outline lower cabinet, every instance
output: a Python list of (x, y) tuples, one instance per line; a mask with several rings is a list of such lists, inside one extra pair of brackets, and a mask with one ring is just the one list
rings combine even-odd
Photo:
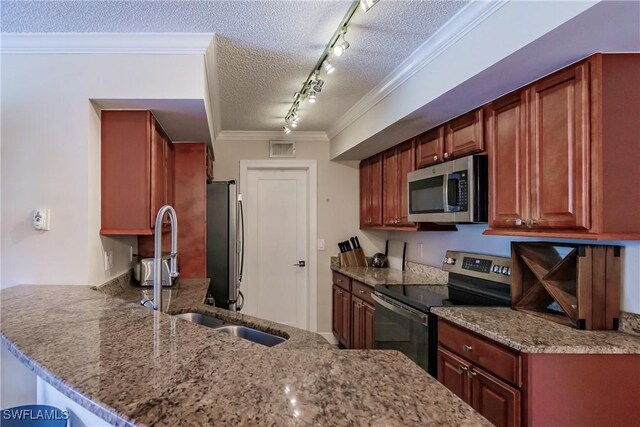
[(373, 288), (361, 282), (349, 278), (337, 272), (333, 272), (332, 301), (332, 331), (341, 346), (348, 349), (373, 349), (375, 340), (374, 317), (375, 310), (371, 294)]
[(438, 318), (438, 381), (471, 406), (496, 426), (594, 426), (635, 426), (640, 416), (640, 408), (637, 399), (640, 394), (640, 354), (521, 353)]

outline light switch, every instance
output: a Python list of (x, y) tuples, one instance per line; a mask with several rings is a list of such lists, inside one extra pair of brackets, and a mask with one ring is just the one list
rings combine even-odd
[(421, 258), (423, 258), (424, 254), (424, 246), (422, 242), (418, 242), (420, 243), (417, 243), (418, 256)]
[(317, 248), (317, 249), (321, 251), (325, 250), (325, 240), (323, 239), (318, 239)]

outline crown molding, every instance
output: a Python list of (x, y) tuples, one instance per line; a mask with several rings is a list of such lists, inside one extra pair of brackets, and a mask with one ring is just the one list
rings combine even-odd
[(216, 136), (216, 142), (221, 141), (269, 141), (273, 140), (286, 141), (292, 140), (299, 141), (307, 141), (328, 142), (329, 140), (325, 132), (317, 131), (294, 131), (289, 134), (285, 134), (281, 131), (227, 131), (223, 130)]
[(214, 35), (213, 33), (2, 33), (0, 37), (0, 53), (7, 54), (204, 54)]
[(354, 105), (341, 117), (335, 123), (327, 132), (328, 138), (333, 138), (367, 112), (415, 74), (435, 59), (447, 49), (508, 2), (508, 0), (495, 0), (493, 1), (472, 1), (457, 13), (430, 37), (384, 79)]

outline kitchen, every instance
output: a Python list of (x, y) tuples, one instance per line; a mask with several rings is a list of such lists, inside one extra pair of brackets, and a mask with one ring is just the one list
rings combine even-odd
[[(12, 85), (3, 84), (3, 178), (2, 277), (3, 287), (25, 283), (56, 285), (81, 284), (99, 285), (109, 281), (128, 269), (131, 238), (100, 238), (100, 180), (100, 110), (104, 107), (136, 109), (139, 105), (126, 100), (143, 100), (152, 109), (162, 110), (162, 100), (180, 100), (185, 108), (190, 107), (189, 99), (214, 99), (203, 85), (209, 71), (202, 68), (202, 54), (120, 55), (105, 53), (91, 56), (91, 61), (81, 54), (50, 55), (40, 46), (40, 53), (7, 55), (3, 60), (3, 79), (9, 79)], [(398, 103), (393, 93), (376, 105), (380, 109), (390, 103), (385, 116), (365, 115), (360, 119), (361, 125), (348, 127), (329, 142), (292, 137), (296, 142), (296, 159), (315, 159), (318, 165), (317, 236), (325, 240), (326, 250), (307, 260), (317, 271), (317, 331), (331, 334), (331, 257), (338, 242), (357, 233), (367, 256), (383, 251), (386, 239), (407, 240), (407, 259), (416, 263), (440, 267), (446, 250), (453, 249), (509, 256), (511, 237), (482, 236), (487, 225), (460, 225), (457, 232), (403, 232), (380, 230), (360, 232), (358, 163), (347, 164), (327, 159), (363, 160), (508, 92), (599, 50), (637, 51), (637, 40), (633, 39), (624, 47), (608, 45), (597, 37), (596, 31), (581, 34), (580, 41), (589, 46), (574, 46), (580, 53), (568, 60), (549, 48), (560, 38), (604, 15), (611, 18), (607, 23), (623, 33), (638, 34), (624, 24), (638, 12), (634, 9), (615, 12), (615, 6), (576, 4), (556, 12), (558, 22), (541, 21), (536, 35), (515, 34), (511, 53), (501, 46), (487, 52), (487, 61), (495, 61), (494, 75), (511, 67), (520, 83), (498, 81), (488, 72), (465, 86), (475, 64), (469, 64), (468, 77), (438, 73), (442, 94), (466, 89), (465, 105), (440, 104), (440, 109), (453, 109), (454, 113), (442, 112), (433, 104), (431, 122), (411, 120), (410, 113), (427, 103), (415, 105), (409, 100)], [(238, 168), (240, 160), (261, 160), (267, 158), (269, 139), (287, 140), (280, 133), (262, 134), (262, 140), (245, 141), (255, 136), (222, 130), (215, 142), (216, 180), (242, 180)], [(621, 310), (632, 313), (639, 313), (637, 260), (639, 255), (637, 244), (633, 241), (620, 243), (626, 248)], [(525, 6), (528, 12), (544, 14), (546, 9), (530, 4), (506, 4), (487, 19), (486, 26), (500, 28), (495, 20), (522, 16)], [(52, 208), (51, 232), (35, 234), (27, 216), (33, 208)], [(502, 64), (498, 61), (539, 37), (540, 44), (515, 54), (515, 59)], [(113, 251), (113, 269), (108, 272), (103, 269), (103, 251)], [(207, 135), (191, 133), (180, 140), (203, 140)], [(376, 133), (381, 134), (353, 148), (351, 141), (360, 141)], [(199, 111), (208, 109), (218, 101), (203, 101)], [(522, 61), (522, 57), (534, 53), (537, 61)], [(319, 52), (317, 48), (308, 62), (314, 62)], [(386, 142), (384, 132), (396, 133)], [(436, 76), (436, 69), (430, 68), (424, 71)], [(209, 37), (202, 45), (202, 50), (208, 49)], [(32, 125), (32, 117), (38, 117), (39, 125)], [(337, 208), (341, 213), (340, 220), (334, 217)], [(487, 27), (478, 27), (474, 37)], [(430, 93), (428, 99), (436, 99), (438, 94)], [(372, 8), (384, 7), (384, 1)], [(71, 80), (77, 84), (59, 84)], [(100, 75), (99, 82), (90, 77)], [(30, 170), (29, 177), (20, 172)], [(128, 79), (121, 78), (123, 69)], [(618, 6), (633, 8), (633, 4)]]

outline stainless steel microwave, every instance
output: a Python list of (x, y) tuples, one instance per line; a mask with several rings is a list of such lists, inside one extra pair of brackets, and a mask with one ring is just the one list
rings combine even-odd
[(478, 155), (461, 158), (411, 172), (407, 176), (408, 206), (408, 220), (412, 222), (460, 223), (482, 223), (488, 221), (487, 200), (488, 196), (487, 157)]

